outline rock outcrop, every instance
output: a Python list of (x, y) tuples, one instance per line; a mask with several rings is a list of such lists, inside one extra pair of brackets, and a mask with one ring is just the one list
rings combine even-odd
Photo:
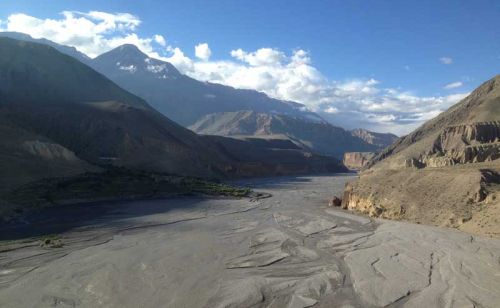
[(331, 206), (340, 207), (342, 203), (342, 200), (336, 196), (334, 196), (329, 202), (329, 206)]
[(500, 121), (493, 121), (491, 122), (479, 122), (445, 127), (434, 141), (432, 147), (428, 153), (421, 155), (418, 159), (412, 158), (405, 164), (409, 167), (415, 167), (419, 168), (428, 167), (440, 167), (449, 166), (457, 164), (466, 164), (497, 160), (500, 156)]
[(343, 162), (345, 166), (349, 169), (354, 170), (359, 170), (363, 168), (369, 161), (371, 159), (375, 156), (375, 153), (371, 152), (345, 152), (344, 155)]

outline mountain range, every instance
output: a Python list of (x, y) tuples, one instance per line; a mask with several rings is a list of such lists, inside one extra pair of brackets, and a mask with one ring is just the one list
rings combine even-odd
[[(231, 121), (235, 131), (237, 126), (247, 126), (249, 118), (245, 113), (251, 111), (260, 118), (267, 117), (272, 124), (287, 121), (287, 125), (273, 125), (272, 131), (266, 134), (284, 137), (303, 147), (303, 149), (341, 158), (344, 152), (379, 151), (397, 138), (391, 134), (379, 134), (362, 130), (348, 131), (330, 124), (315, 113), (309, 111), (301, 104), (294, 102), (274, 99), (262, 93), (252, 90), (237, 89), (227, 86), (199, 81), (182, 74), (170, 63), (149, 57), (133, 45), (127, 44), (120, 46), (93, 59), (71, 47), (60, 45), (45, 39), (35, 39), (25, 34), (13, 32), (4, 32), (0, 35), (22, 40), (46, 44), (90, 66), (110, 79), (124, 89), (142, 98), (161, 113), (174, 121), (199, 133), (234, 137), (236, 134), (225, 130), (217, 131), (216, 127), (224, 126), (226, 121)], [(245, 136), (263, 138), (265, 134), (249, 132)], [(197, 128), (202, 123), (205, 128), (208, 122), (213, 122), (212, 127), (201, 130)], [(220, 125), (214, 122), (221, 121)]]
[(46, 39), (35, 39), (26, 34), (15, 32), (0, 32), (0, 36), (47, 45), (56, 49), (62, 53), (66, 54), (91, 67), (104, 75), (124, 89), (144, 99), (157, 110), (181, 125), (188, 126), (192, 124), (204, 115), (216, 112), (226, 112), (244, 110), (250, 110), (294, 115), (315, 121), (322, 120), (316, 113), (305, 111), (303, 105), (295, 102), (273, 99), (262, 93), (254, 90), (238, 89), (222, 85), (199, 81), (182, 74), (170, 63), (149, 57), (133, 44), (125, 44), (117, 47), (92, 59), (72, 47), (61, 45)]
[[(122, 89), (104, 76), (86, 65), (46, 45), (0, 37), (0, 133), (5, 141), (0, 144), (2, 191), (27, 182), (49, 176), (66, 176), (91, 170), (98, 170), (104, 165), (110, 164), (129, 168), (201, 177), (222, 177), (282, 174), (298, 172), (329, 172), (343, 169), (338, 161), (332, 158), (324, 157), (299, 149), (292, 144), (288, 145), (247, 141), (238, 145), (247, 153), (260, 153), (256, 155), (237, 156), (232, 139), (222, 138), (202, 137), (172, 121), (154, 109), (144, 100)], [(279, 152), (284, 161), (277, 161), (275, 152)]]

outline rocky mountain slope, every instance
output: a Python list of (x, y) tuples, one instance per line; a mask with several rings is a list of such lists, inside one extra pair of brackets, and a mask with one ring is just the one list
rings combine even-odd
[[(184, 175), (206, 177), (253, 176), (251, 165), (255, 163), (273, 164), (273, 159), (265, 160), (274, 155), (275, 149), (273, 145), (256, 147), (250, 142), (242, 142), (248, 151), (261, 151), (260, 160), (253, 160), (249, 157), (241, 158), (232, 150), (232, 140), (214, 140), (208, 137), (201, 137), (170, 120), (152, 108), (142, 99), (125, 91), (102, 75), (71, 57), (59, 52), (50, 46), (0, 37), (0, 134), (3, 138), (0, 147), (1, 164), (0, 173), (1, 183), (0, 192), (30, 181), (49, 176), (68, 176), (99, 168), (110, 164), (129, 168)], [(293, 169), (287, 169), (287, 164), (281, 164), (279, 174), (294, 173), (298, 164), (304, 172), (343, 170), (338, 161), (306, 152), (299, 149), (290, 149), (285, 155), (290, 155)], [(321, 170), (316, 166), (319, 159), (325, 167)], [(260, 169), (256, 174), (263, 175)]]
[(270, 139), (285, 139), (291, 141), (300, 147), (314, 152), (341, 158), (345, 152), (356, 151), (375, 151), (380, 149), (377, 145), (368, 143), (339, 127), (334, 126), (324, 121), (309, 121), (299, 117), (295, 117), (279, 114), (263, 113), (247, 110), (243, 111), (210, 114), (205, 116), (188, 128), (200, 134), (240, 137), (243, 136)]
[(371, 160), (357, 182), (348, 185), (343, 202), (345, 207), (381, 217), (403, 219), (417, 222), (456, 227), (473, 232), (496, 236), (500, 236), (500, 203), (500, 74), (480, 86), (466, 98), (407, 136), (398, 140)]
[(379, 149), (383, 149), (395, 142), (399, 138), (395, 135), (390, 133), (378, 133), (370, 131), (363, 129), (355, 129), (351, 131), (352, 135), (357, 137), (363, 140), (367, 143), (377, 146)]

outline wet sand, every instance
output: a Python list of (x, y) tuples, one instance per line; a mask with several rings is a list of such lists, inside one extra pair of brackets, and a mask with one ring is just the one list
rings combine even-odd
[[(272, 197), (260, 200), (212, 198), (184, 198), (82, 205), (48, 210), (26, 217), (23, 224), (0, 225), (0, 307), (410, 307), (500, 307), (500, 241), (471, 235), (454, 230), (398, 222), (370, 219), (327, 206), (328, 197), (341, 194), (345, 181), (353, 179), (351, 174), (337, 176), (291, 177), (251, 180), (239, 182), (260, 191), (271, 193)], [(63, 246), (59, 248), (41, 247), (39, 241), (26, 238), (42, 234), (57, 234)]]

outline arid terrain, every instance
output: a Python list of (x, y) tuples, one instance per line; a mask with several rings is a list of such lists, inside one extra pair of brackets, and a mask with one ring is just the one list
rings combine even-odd
[(500, 121), (500, 74), (480, 86), (464, 99), (408, 135), (400, 139), (370, 160), (357, 181), (353, 181), (346, 188), (343, 200), (344, 207), (375, 217), (406, 220), (418, 223), (452, 227), (478, 234), (500, 238)]
[(346, 181), (354, 180), (352, 175), (271, 178), (242, 181), (238, 183), (273, 195), (265, 199), (188, 198), (97, 204), (52, 208), (27, 216), (22, 223), (3, 225), (0, 231), (0, 307), (328, 307), (497, 307), (500, 300), (500, 240), (476, 236), (451, 229), (366, 218), (327, 205), (327, 200), (334, 194), (340, 194)]
[(498, 27), (500, 1), (376, 1), (213, 1), (204, 6), (197, 1), (0, 1), (0, 308), (58, 307), (107, 308), (317, 308), (500, 308), (500, 44)]

